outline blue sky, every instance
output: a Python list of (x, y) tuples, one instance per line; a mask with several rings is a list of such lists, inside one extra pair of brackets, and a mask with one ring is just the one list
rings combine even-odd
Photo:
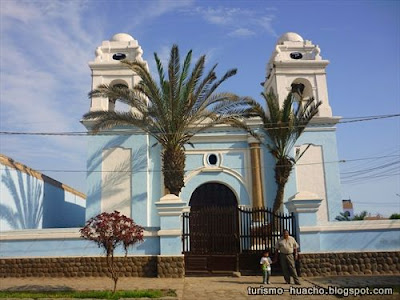
[[(331, 60), (327, 70), (329, 101), (335, 116), (349, 117), (370, 116), (400, 113), (400, 1), (394, 1), (113, 1), (20, 1), (2, 0), (0, 4), (1, 55), (0, 92), (0, 131), (59, 132), (85, 131), (79, 121), (90, 105), (87, 97), (91, 84), (90, 72), (87, 62), (93, 60), (96, 47), (116, 33), (125, 32), (137, 39), (150, 66), (154, 71), (153, 52), (157, 52), (166, 61), (171, 44), (178, 44), (182, 54), (193, 48), (195, 58), (206, 53), (209, 67), (218, 61), (219, 75), (231, 68), (238, 68), (238, 74), (226, 82), (221, 89), (260, 99), (261, 83), (264, 79), (266, 64), (279, 36), (285, 32), (292, 31), (320, 46), (322, 58)], [(387, 119), (337, 125), (337, 134), (339, 158), (349, 162), (341, 163), (343, 178), (342, 199), (352, 198), (356, 213), (364, 211), (386, 215), (400, 211), (400, 178), (399, 174), (400, 142), (400, 118)], [(86, 143), (84, 136), (30, 136), (0, 135), (0, 152), (85, 193)], [(352, 161), (357, 158), (380, 158)], [(63, 172), (68, 169), (82, 172)]]

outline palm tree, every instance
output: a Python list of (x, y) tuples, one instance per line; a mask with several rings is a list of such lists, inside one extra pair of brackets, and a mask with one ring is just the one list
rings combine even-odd
[(352, 219), (350, 218), (350, 214), (347, 210), (346, 212), (340, 212), (340, 214), (334, 218), (336, 219), (334, 220), (341, 221), (351, 221)]
[(368, 214), (368, 212), (367, 211), (363, 211), (359, 214), (354, 215), (353, 219), (351, 220), (364, 220), (365, 218)]
[(228, 70), (221, 79), (217, 79), (215, 72), (216, 65), (203, 77), (205, 69), (205, 55), (201, 56), (190, 71), (192, 51), (188, 52), (181, 68), (178, 46), (173, 44), (168, 65), (168, 75), (166, 76), (161, 60), (155, 52), (154, 56), (158, 73), (158, 82), (154, 79), (143, 62), (123, 60), (121, 62), (139, 76), (141, 81), (130, 89), (118, 85), (114, 86), (102, 85), (88, 94), (92, 97), (105, 97), (118, 100), (131, 106), (132, 110), (128, 112), (112, 111), (95, 111), (87, 113), (82, 117), (86, 120), (95, 120), (92, 130), (96, 132), (116, 126), (133, 126), (139, 128), (156, 139), (162, 145), (162, 169), (164, 177), (164, 184), (171, 194), (179, 195), (184, 183), (185, 151), (184, 144), (190, 144), (190, 139), (195, 135), (218, 124), (228, 124), (233, 126), (246, 127), (242, 124), (241, 117), (247, 106), (248, 100), (231, 93), (215, 93), (216, 89), (227, 79), (237, 73), (236, 69)]
[[(268, 114), (259, 103), (253, 100), (251, 103), (250, 115), (254, 116), (258, 116), (262, 119), (264, 132), (269, 140), (264, 144), (275, 159), (275, 180), (277, 185), (277, 189), (273, 207), (273, 212), (279, 212), (282, 206), (284, 197), (284, 189), (295, 164), (309, 147), (310, 145), (302, 152), (297, 151), (295, 157), (291, 156), (292, 149), (300, 136), (309, 122), (318, 113), (318, 108), (322, 103), (311, 98), (304, 100), (300, 91), (296, 91), (292, 90), (285, 99), (281, 108), (280, 107), (276, 96), (272, 93), (261, 93), (267, 104)], [(300, 99), (296, 102), (296, 97)]]

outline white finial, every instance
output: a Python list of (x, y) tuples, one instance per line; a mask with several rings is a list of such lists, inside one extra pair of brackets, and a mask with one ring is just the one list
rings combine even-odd
[(320, 51), (321, 53), (321, 51), (318, 45), (317, 45), (314, 50), (315, 56), (315, 60), (321, 60)]
[(95, 61), (102, 61), (102, 57), (103, 51), (102, 53), (101, 47), (97, 47), (95, 51), (95, 57), (96, 55)]

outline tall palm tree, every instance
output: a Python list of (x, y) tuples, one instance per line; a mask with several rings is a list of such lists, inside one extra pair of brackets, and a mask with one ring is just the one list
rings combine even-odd
[(130, 106), (134, 109), (128, 112), (114, 111), (94, 111), (87, 113), (82, 117), (86, 120), (94, 120), (93, 132), (123, 125), (133, 126), (139, 128), (156, 139), (162, 145), (162, 169), (164, 177), (164, 184), (171, 194), (179, 195), (184, 183), (185, 151), (184, 144), (190, 144), (190, 139), (195, 135), (218, 124), (227, 124), (243, 128), (241, 117), (247, 106), (248, 100), (231, 93), (216, 93), (216, 89), (227, 79), (237, 73), (236, 69), (228, 70), (221, 79), (217, 79), (215, 72), (216, 64), (204, 77), (205, 67), (205, 55), (199, 58), (191, 70), (191, 64), (192, 50), (188, 52), (181, 68), (178, 46), (172, 45), (168, 66), (168, 74), (166, 75), (160, 59), (155, 52), (154, 56), (158, 73), (158, 83), (152, 76), (143, 62), (123, 60), (122, 63), (133, 71), (141, 79), (139, 83), (130, 89), (118, 85), (114, 86), (102, 85), (89, 93), (90, 97), (105, 97), (118, 100)]
[(311, 98), (305, 101), (301, 95), (301, 92), (292, 90), (285, 99), (281, 108), (280, 107), (276, 96), (272, 93), (261, 93), (267, 104), (268, 112), (257, 102), (253, 100), (249, 115), (258, 116), (262, 119), (264, 132), (267, 136), (266, 147), (275, 159), (276, 164), (274, 169), (275, 173), (275, 180), (277, 185), (277, 189), (273, 207), (273, 212), (279, 212), (282, 206), (284, 197), (284, 189), (295, 164), (309, 147), (310, 145), (302, 152), (297, 151), (295, 157), (292, 157), (291, 153), (295, 144), (307, 125), (318, 112), (318, 108), (322, 103)]

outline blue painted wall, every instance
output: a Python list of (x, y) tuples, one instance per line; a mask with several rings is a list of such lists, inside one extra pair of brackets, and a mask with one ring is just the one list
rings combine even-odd
[(132, 209), (132, 217), (135, 222), (143, 226), (153, 226), (148, 219), (147, 212), (147, 202), (149, 198), (149, 192), (147, 188), (148, 180), (148, 160), (147, 156), (149, 151), (147, 135), (102, 135), (89, 137), (89, 146), (87, 167), (88, 171), (87, 182), (88, 189), (87, 194), (87, 199), (86, 220), (101, 213), (101, 207), (102, 185), (112, 185), (113, 182), (118, 180), (119, 172), (112, 172), (106, 175), (106, 182), (102, 182), (102, 154), (104, 150), (114, 148), (120, 147), (128, 149), (132, 149), (131, 167), (132, 173), (131, 187), (132, 195), (131, 203)]
[[(95, 243), (81, 239), (53, 239), (49, 240), (45, 239), (23, 240), (5, 241), (1, 241), (1, 248), (0, 257), (38, 257), (89, 256), (104, 256), (104, 251), (102, 248), (98, 248)], [(159, 244), (159, 237), (149, 237), (144, 239), (143, 243), (139, 243), (128, 249), (128, 255), (158, 255), (160, 251)], [(115, 255), (125, 255), (124, 248), (120, 247), (115, 250)]]
[[(334, 221), (336, 216), (342, 211), (342, 201), (340, 177), (336, 137), (336, 131), (330, 130), (332, 131), (305, 131), (296, 144), (297, 145), (301, 145), (309, 143), (322, 146), (322, 154), (324, 162), (324, 171), (326, 192), (326, 196), (328, 211), (328, 215), (329, 221)], [(297, 192), (295, 173), (294, 171), (288, 182), (285, 191), (286, 199), (292, 196)]]
[[(58, 228), (65, 227), (74, 227), (83, 225), (85, 221), (85, 199), (62, 188), (61, 184), (57, 182), (53, 184), (16, 169), (6, 166), (2, 166), (0, 173), (0, 231), (6, 231), (20, 229)], [(41, 175), (44, 179), (47, 176)]]
[(301, 252), (307, 253), (328, 252), (364, 251), (399, 251), (400, 247), (400, 230), (389, 227), (385, 229), (375, 230), (356, 230), (326, 231), (307, 233), (300, 233), (300, 246)]
[[(108, 183), (101, 182), (101, 166), (103, 150), (118, 147), (132, 149), (132, 217), (138, 223), (145, 226), (160, 226), (159, 218), (155, 205), (163, 194), (161, 150), (161, 146), (151, 137), (137, 134), (133, 135), (114, 135), (92, 136), (89, 141), (88, 162), (88, 182), (86, 220), (100, 213), (101, 186)], [(251, 205), (251, 169), (250, 160), (246, 161), (246, 154), (249, 158), (249, 146), (246, 138), (240, 141), (227, 142), (223, 139), (215, 142), (200, 142), (194, 143), (194, 150), (188, 144), (185, 171), (186, 182), (180, 196), (182, 200), (188, 203), (193, 192), (200, 185), (209, 182), (218, 182), (226, 185), (234, 192), (238, 199), (238, 203), (244, 205)], [(322, 146), (323, 158), (327, 162), (324, 166), (329, 220), (334, 220), (341, 210), (341, 193), (339, 173), (338, 160), (335, 130), (325, 126), (321, 126), (321, 130), (307, 131), (301, 136), (296, 145), (311, 143)], [(262, 145), (262, 151), (264, 200), (267, 207), (272, 207), (276, 191), (274, 172), (275, 160), (266, 148)], [(208, 170), (204, 163), (204, 156), (211, 153), (219, 153), (222, 162), (220, 171)], [(297, 193), (295, 172), (293, 172), (285, 189), (285, 200)], [(235, 134), (247, 135), (241, 130), (231, 129), (226, 133), (215, 132), (209, 136)]]

